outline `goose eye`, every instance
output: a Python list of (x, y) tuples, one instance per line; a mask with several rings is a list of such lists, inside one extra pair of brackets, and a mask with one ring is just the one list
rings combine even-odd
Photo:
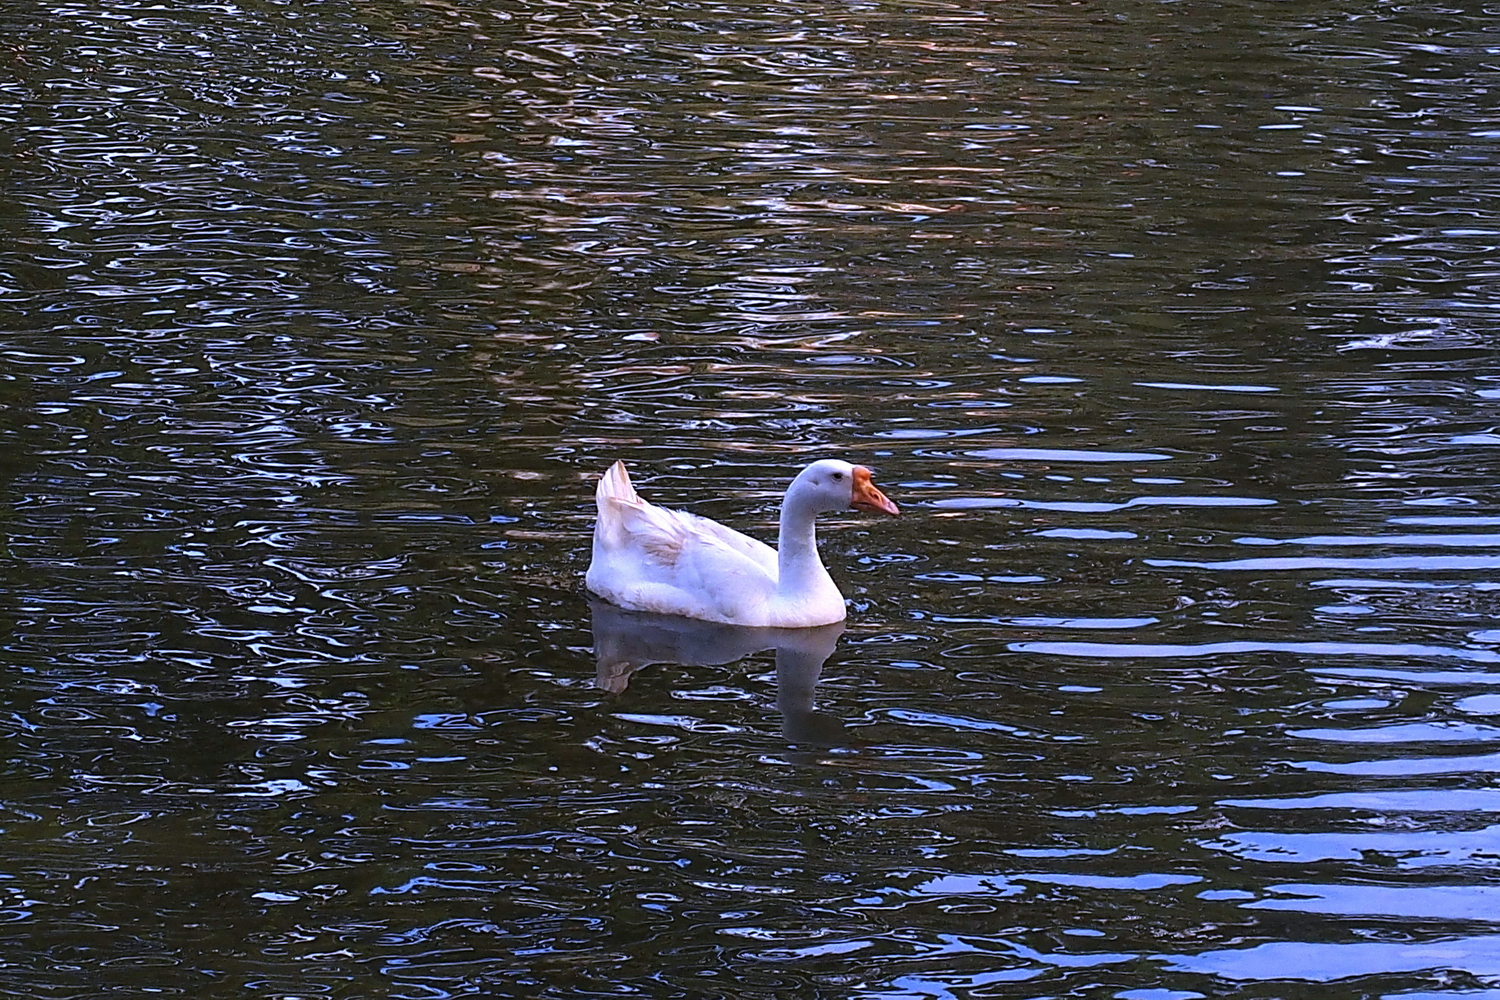
[(840, 472), (836, 472), (832, 474), (832, 478), (836, 481), (842, 481), (844, 475)]

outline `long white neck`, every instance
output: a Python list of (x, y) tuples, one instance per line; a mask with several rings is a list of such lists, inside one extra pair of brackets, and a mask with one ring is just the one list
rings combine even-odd
[(822, 563), (817, 549), (815, 529), (816, 509), (808, 499), (799, 497), (794, 485), (785, 496), (781, 510), (778, 547), (778, 595), (784, 598), (806, 596), (832, 586), (832, 581)]

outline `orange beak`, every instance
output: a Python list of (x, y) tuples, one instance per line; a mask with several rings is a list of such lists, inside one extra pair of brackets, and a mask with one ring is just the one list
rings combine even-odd
[(898, 507), (885, 496), (872, 482), (870, 469), (862, 466), (854, 466), (851, 508), (879, 512), (898, 517), (900, 512)]

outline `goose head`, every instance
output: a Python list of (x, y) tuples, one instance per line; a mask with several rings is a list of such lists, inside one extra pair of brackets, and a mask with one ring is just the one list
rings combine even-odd
[(874, 486), (869, 468), (834, 459), (826, 459), (812, 463), (798, 475), (787, 492), (787, 503), (818, 513), (855, 509), (880, 512), (894, 516), (899, 515), (899, 508)]

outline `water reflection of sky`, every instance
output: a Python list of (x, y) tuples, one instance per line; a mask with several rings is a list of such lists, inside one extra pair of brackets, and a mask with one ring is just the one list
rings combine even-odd
[[(1494, 262), (1493, 26), (1484, 14), (1414, 6), (1189, 8), (756, 5), (459, 3), (311, 7), (68, 5), (2, 20), (0, 105), (9, 210), (0, 214), (0, 472), (12, 491), (1, 533), (2, 828), (13, 844), (0, 909), (21, 935), (0, 980), (14, 996), (153, 990), (444, 996), (482, 993), (966, 997), (1006, 992), (1175, 1000), (1258, 987), (1414, 998), (1493, 994), (1496, 625)], [(581, 593), (593, 475), (622, 456), (654, 496), (769, 538), (785, 479), (807, 456), (836, 453), (873, 465), (907, 514), (899, 523), (830, 517), (822, 545), (852, 613), (829, 650), (768, 641), (674, 659), (595, 625)]]

